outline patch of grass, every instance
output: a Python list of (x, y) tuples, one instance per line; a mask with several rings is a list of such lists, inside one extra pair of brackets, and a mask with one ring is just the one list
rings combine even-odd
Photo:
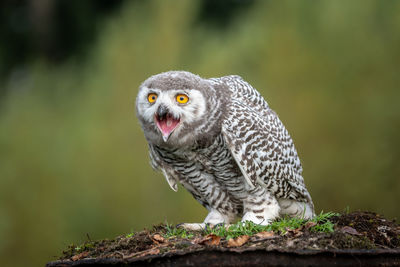
[(339, 214), (331, 212), (324, 213), (322, 212), (312, 219), (311, 220), (307, 220), (299, 218), (291, 218), (287, 217), (281, 218), (277, 220), (266, 226), (259, 225), (248, 221), (244, 222), (238, 222), (226, 228), (225, 225), (220, 225), (213, 228), (208, 228), (204, 229), (204, 234), (214, 234), (226, 238), (226, 239), (235, 238), (242, 235), (248, 235), (250, 236), (263, 231), (271, 231), (284, 235), (288, 229), (296, 229), (300, 228), (310, 221), (317, 224), (309, 228), (311, 232), (319, 232), (330, 233), (334, 231), (334, 224), (328, 219), (334, 216), (338, 216)]
[(167, 221), (165, 224), (165, 233), (163, 234), (164, 238), (171, 238), (175, 237), (180, 238), (192, 238), (194, 235), (185, 229), (179, 228), (170, 224)]
[(341, 214), (331, 212), (323, 213), (321, 210), (321, 212), (318, 216), (314, 217), (311, 221), (316, 223), (318, 224), (310, 228), (311, 231), (316, 232), (332, 233), (334, 230), (334, 223), (333, 223), (328, 219), (335, 216), (339, 216)]
[[(266, 226), (259, 225), (249, 221), (243, 222), (238, 222), (227, 227), (224, 225), (219, 225), (215, 227), (207, 227), (200, 233), (204, 235), (213, 234), (228, 239), (235, 238), (242, 235), (247, 235), (251, 236), (262, 231), (272, 231), (284, 235), (290, 229), (297, 229), (303, 227), (308, 222), (313, 222), (317, 224), (309, 228), (311, 232), (319, 232), (330, 233), (334, 231), (334, 224), (328, 219), (334, 216), (338, 216), (339, 214), (331, 212), (324, 213), (322, 212), (312, 219), (308, 220), (297, 218), (284, 217), (274, 221)], [(164, 238), (187, 238), (189, 239), (194, 237), (196, 233), (175, 226), (166, 222), (162, 226), (162, 234)], [(136, 234), (133, 232), (124, 236), (127, 238), (131, 238)]]
[(259, 232), (266, 231), (266, 226), (259, 225), (249, 221), (245, 221), (247, 222), (238, 222), (235, 224), (231, 225), (227, 228), (223, 225), (219, 225), (213, 228), (209, 227), (205, 229), (204, 230), (204, 234), (213, 234), (226, 238), (226, 239), (235, 238), (242, 235), (248, 235), (250, 236), (255, 234)]

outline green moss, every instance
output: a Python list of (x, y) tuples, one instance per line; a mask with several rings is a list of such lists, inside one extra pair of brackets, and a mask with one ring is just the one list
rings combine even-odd
[(337, 243), (340, 247), (345, 248), (352, 249), (356, 248), (361, 249), (372, 249), (376, 247), (370, 239), (369, 239), (365, 236), (356, 236), (344, 234), (342, 235), (338, 235), (336, 238), (335, 243)]
[(312, 219), (311, 220), (307, 220), (299, 218), (291, 218), (287, 217), (281, 218), (277, 220), (266, 226), (259, 225), (249, 221), (243, 222), (238, 222), (226, 228), (224, 224), (213, 228), (207, 228), (204, 230), (204, 234), (214, 234), (223, 237), (227, 239), (234, 238), (243, 235), (248, 235), (250, 236), (263, 231), (272, 231), (283, 235), (290, 229), (297, 229), (305, 226), (309, 222), (313, 222), (317, 224), (309, 228), (311, 232), (319, 232), (330, 233), (334, 231), (334, 224), (328, 219), (334, 216), (338, 216), (340, 214), (329, 212), (325, 213), (321, 212), (321, 213)]
[(95, 249), (97, 244), (95, 241), (86, 241), (86, 242), (80, 245), (78, 245), (72, 244), (68, 246), (66, 250), (63, 251), (63, 255), (66, 257), (70, 257), (77, 254), (87, 251), (90, 251)]

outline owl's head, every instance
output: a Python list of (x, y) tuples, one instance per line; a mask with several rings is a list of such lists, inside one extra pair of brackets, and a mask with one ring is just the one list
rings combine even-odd
[(206, 115), (210, 108), (208, 100), (214, 98), (214, 91), (209, 81), (191, 73), (182, 71), (171, 71), (155, 75), (149, 78), (140, 86), (136, 101), (136, 107), (137, 115), (148, 141), (157, 145), (176, 146), (181, 146), (193, 143), (201, 132), (208, 119)]

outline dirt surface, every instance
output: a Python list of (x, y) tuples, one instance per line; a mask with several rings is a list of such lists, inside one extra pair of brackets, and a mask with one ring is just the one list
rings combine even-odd
[(146, 258), (155, 258), (159, 256), (173, 256), (208, 251), (233, 252), (253, 251), (257, 250), (289, 252), (310, 251), (376, 250), (376, 251), (400, 249), (400, 226), (393, 221), (388, 220), (377, 214), (370, 212), (362, 212), (358, 211), (347, 214), (343, 214), (329, 219), (335, 224), (333, 233), (324, 233), (312, 232), (307, 225), (297, 229), (287, 229), (286, 233), (263, 232), (250, 236), (241, 236), (235, 239), (227, 239), (214, 235), (204, 235), (200, 232), (191, 232), (191, 238), (174, 237), (166, 238), (165, 234), (167, 230), (165, 225), (154, 226), (152, 230), (146, 230), (127, 236), (120, 236), (112, 240), (89, 241), (79, 246), (72, 245), (67, 248), (58, 262), (66, 263), (96, 258), (101, 259), (138, 260)]

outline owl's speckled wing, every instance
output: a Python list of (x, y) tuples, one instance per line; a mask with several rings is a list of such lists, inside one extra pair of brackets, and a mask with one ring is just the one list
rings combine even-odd
[[(227, 107), (227, 112), (224, 120), (222, 124), (222, 133), (234, 158), (251, 188), (260, 184), (272, 192), (279, 198), (289, 198), (312, 203), (301, 174), (302, 170), (301, 165), (295, 147), (289, 134), (274, 111), (269, 108), (268, 105), (259, 93), (252, 87), (238, 76), (227, 76), (218, 80), (228, 85), (232, 93), (232, 100)], [(215, 78), (214, 83), (219, 81)]]

